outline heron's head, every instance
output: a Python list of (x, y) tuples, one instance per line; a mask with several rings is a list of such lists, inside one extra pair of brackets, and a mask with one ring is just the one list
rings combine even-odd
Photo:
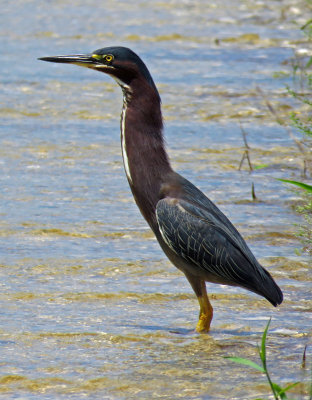
[(149, 84), (157, 93), (157, 90), (153, 80), (144, 62), (131, 50), (125, 47), (108, 47), (96, 50), (90, 54), (84, 54), (60, 56), (44, 57), (40, 58), (40, 60), (51, 62), (72, 64), (100, 71), (110, 75), (115, 78), (122, 87), (127, 87), (131, 88), (134, 82), (139, 82), (140, 85)]

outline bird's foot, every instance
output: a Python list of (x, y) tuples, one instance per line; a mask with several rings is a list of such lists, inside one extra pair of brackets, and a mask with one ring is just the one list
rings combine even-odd
[(210, 314), (201, 314), (199, 318), (199, 320), (196, 326), (196, 332), (201, 333), (205, 333), (209, 332), (212, 318), (212, 315)]

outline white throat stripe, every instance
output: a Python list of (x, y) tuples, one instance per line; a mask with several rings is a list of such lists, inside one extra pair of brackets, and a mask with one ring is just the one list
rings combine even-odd
[(128, 179), (132, 184), (132, 179), (129, 166), (129, 162), (126, 147), (126, 141), (125, 124), (127, 107), (127, 103), (125, 98), (124, 97), (123, 106), (121, 117), (121, 136), (122, 152), (124, 167)]

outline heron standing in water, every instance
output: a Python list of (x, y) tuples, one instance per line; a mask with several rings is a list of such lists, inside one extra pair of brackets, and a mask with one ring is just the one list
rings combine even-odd
[(184, 273), (197, 296), (200, 308), (199, 320), (195, 329), (199, 332), (208, 332), (212, 321), (213, 310), (206, 291), (206, 282), (242, 287), (264, 297), (275, 306), (279, 305), (283, 299), (282, 292), (271, 276), (258, 262), (242, 237), (225, 215), (195, 186), (172, 169), (165, 148), (163, 134), (163, 124), (160, 96), (153, 80), (144, 62), (130, 49), (123, 47), (105, 47), (90, 54), (47, 57), (40, 58), (40, 60), (59, 63), (73, 64), (106, 73), (116, 80), (123, 92), (123, 106), (121, 116), (121, 144), (124, 166), (128, 181), (135, 200), (142, 214), (154, 233), (162, 249), (171, 262)]

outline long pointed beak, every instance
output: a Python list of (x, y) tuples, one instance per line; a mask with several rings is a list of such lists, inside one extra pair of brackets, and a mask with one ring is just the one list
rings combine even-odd
[(80, 55), (65, 55), (39, 58), (39, 60), (48, 61), (46, 62), (65, 63), (73, 64), (77, 65), (87, 67), (98, 63), (97, 59), (92, 54), (88, 54), (84, 55), (82, 54), (78, 54)]

